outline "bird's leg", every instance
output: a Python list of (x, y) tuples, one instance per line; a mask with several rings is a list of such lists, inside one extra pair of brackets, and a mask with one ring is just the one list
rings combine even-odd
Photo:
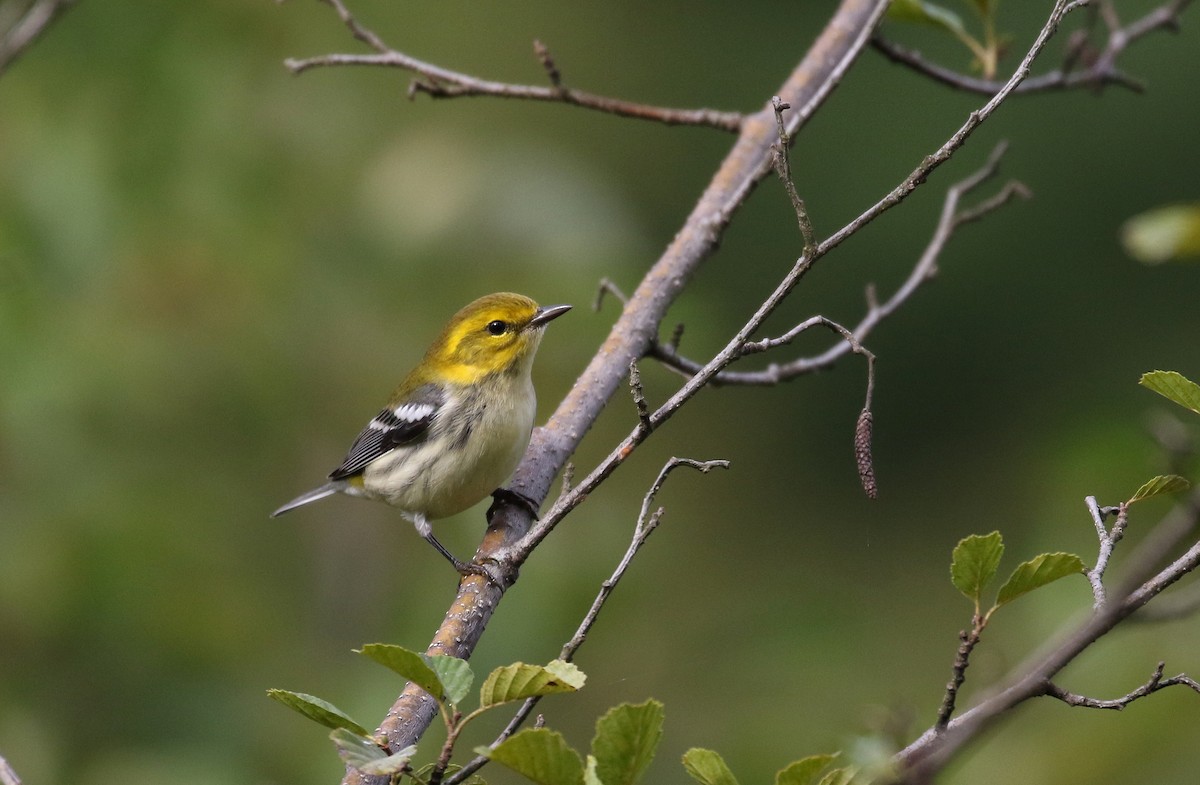
[(496, 583), (495, 577), (484, 567), (476, 564), (462, 561), (456, 557), (433, 535), (431, 526), (423, 515), (415, 515), (412, 520), (419, 535), (430, 544), (449, 561), (460, 575), (480, 575)]

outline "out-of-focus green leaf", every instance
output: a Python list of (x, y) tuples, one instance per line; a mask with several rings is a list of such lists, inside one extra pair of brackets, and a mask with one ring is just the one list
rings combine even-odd
[(857, 772), (857, 768), (848, 766), (832, 770), (821, 779), (819, 785), (849, 785)]
[(997, 608), (1035, 589), (1072, 574), (1081, 574), (1087, 571), (1082, 561), (1077, 555), (1065, 553), (1045, 553), (1019, 565), (999, 591), (996, 602)]
[(457, 704), (461, 702), (469, 690), (474, 678), (474, 674), (466, 660), (445, 655), (422, 655), (426, 662), (438, 677), (446, 692), (446, 696), (450, 703)]
[(584, 785), (606, 785), (599, 777), (597, 773), (597, 768), (598, 764), (594, 755), (588, 754), (585, 759), (584, 774)]
[(998, 0), (971, 0), (972, 4), (976, 7), (982, 18), (990, 18), (994, 16)]
[(366, 738), (343, 728), (339, 728), (330, 733), (330, 737), (333, 741), (341, 758), (348, 764), (364, 774), (375, 776), (389, 776), (399, 772), (407, 766), (418, 750), (414, 744), (394, 754), (389, 755), (370, 738)]
[(1143, 484), (1127, 502), (1129, 504), (1162, 494), (1174, 493), (1187, 489), (1190, 484), (1187, 479), (1177, 475), (1161, 475), (1155, 477)]
[(376, 643), (364, 645), (358, 652), (393, 671), (423, 689), (440, 702), (444, 697), (446, 690), (437, 672), (433, 669), (425, 656), (396, 645)]
[(1177, 372), (1157, 370), (1143, 374), (1139, 382), (1143, 386), (1160, 394), (1178, 404), (1200, 414), (1200, 386)]
[(953, 551), (951, 569), (951, 580), (955, 587), (978, 606), (982, 591), (994, 576), (1004, 551), (1002, 536), (997, 530), (987, 535), (971, 535), (961, 540)]
[(700, 748), (692, 748), (683, 754), (683, 765), (690, 776), (703, 785), (738, 785), (737, 780), (723, 759), (716, 751)]
[(305, 716), (331, 729), (345, 729), (364, 737), (370, 737), (370, 732), (335, 706), (311, 695), (278, 689), (270, 689), (266, 693), (272, 698)]
[(664, 712), (662, 702), (649, 700), (639, 705), (622, 704), (611, 709), (597, 721), (592, 751), (597, 763), (597, 777), (606, 785), (634, 785), (640, 778), (652, 760), (662, 735)]
[(584, 781), (584, 767), (579, 754), (568, 745), (559, 733), (543, 728), (522, 730), (492, 749), (485, 747), (477, 748), (477, 752), (512, 769), (540, 785), (581, 785)]
[(1149, 264), (1155, 264), (1192, 257), (1200, 257), (1200, 204), (1159, 207), (1128, 219), (1121, 229), (1121, 238), (1127, 253), (1139, 261)]
[(776, 785), (812, 785), (820, 773), (824, 769), (837, 758), (838, 753), (811, 755), (793, 762), (777, 773), (775, 780)]
[(889, 6), (887, 13), (888, 17), (898, 21), (928, 24), (948, 30), (958, 35), (965, 34), (965, 28), (959, 16), (953, 12), (941, 6), (922, 0), (893, 0)]
[(498, 668), (491, 672), (480, 689), (480, 707), (487, 707), (537, 696), (576, 691), (582, 687), (587, 677), (575, 665), (556, 659), (545, 666), (516, 663)]

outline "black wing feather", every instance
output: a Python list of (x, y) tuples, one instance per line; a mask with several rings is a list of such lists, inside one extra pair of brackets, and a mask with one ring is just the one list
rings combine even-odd
[(328, 475), (333, 480), (343, 479), (359, 474), (368, 464), (397, 447), (414, 444), (426, 438), (444, 400), (444, 396), (439, 389), (431, 385), (426, 385), (402, 404), (381, 410), (359, 434), (340, 466)]

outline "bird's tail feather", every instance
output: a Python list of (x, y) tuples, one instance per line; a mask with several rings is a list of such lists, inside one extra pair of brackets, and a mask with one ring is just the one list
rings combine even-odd
[(273, 512), (270, 517), (274, 518), (286, 512), (332, 495), (342, 490), (344, 483), (335, 482), (326, 483), (326, 484), (300, 495)]

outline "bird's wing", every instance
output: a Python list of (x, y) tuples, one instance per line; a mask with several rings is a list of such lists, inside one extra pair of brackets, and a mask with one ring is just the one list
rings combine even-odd
[(444, 392), (434, 385), (424, 385), (398, 405), (386, 407), (368, 423), (356, 439), (341, 465), (328, 476), (334, 480), (348, 478), (361, 472), (368, 464), (395, 448), (413, 444), (425, 438), (445, 401)]

